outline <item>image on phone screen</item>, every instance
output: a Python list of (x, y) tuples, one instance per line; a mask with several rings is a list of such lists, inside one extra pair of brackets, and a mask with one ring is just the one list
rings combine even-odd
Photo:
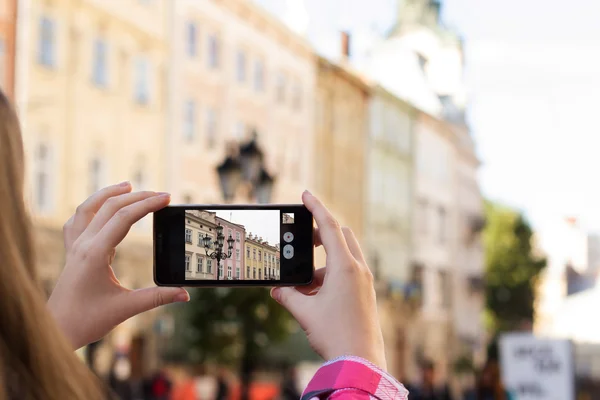
[(313, 216), (303, 205), (176, 205), (164, 208), (154, 214), (154, 277), (157, 285), (200, 286), (292, 286), (303, 285), (311, 283), (314, 269)]
[[(281, 279), (280, 210), (241, 210), (185, 210), (185, 280), (267, 280), (276, 281)], [(284, 223), (293, 223), (293, 219), (283, 213)]]

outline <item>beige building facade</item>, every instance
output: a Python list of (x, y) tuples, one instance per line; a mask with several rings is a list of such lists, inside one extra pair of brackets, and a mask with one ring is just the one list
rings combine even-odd
[[(314, 160), (315, 192), (328, 207), (342, 225), (350, 227), (357, 237), (359, 241), (363, 240), (365, 226), (365, 149), (368, 125), (370, 86), (361, 76), (351, 70), (347, 62), (335, 63), (319, 57), (316, 90)], [(315, 250), (316, 263), (317, 267), (324, 266), (325, 257), (323, 250), (320, 248)]]
[(369, 133), (365, 148), (366, 165), (365, 170), (365, 231), (364, 248), (379, 289), (379, 312), (384, 333), (388, 369), (396, 376), (403, 376), (406, 351), (404, 342), (407, 314), (403, 303), (404, 287), (409, 278), (412, 255), (412, 217), (414, 193), (414, 147), (413, 126), (417, 111), (411, 106), (380, 86), (373, 86), (369, 110)]
[[(242, 0), (204, 1), (181, 0), (173, 2), (174, 14), (171, 34), (170, 109), (168, 144), (168, 183), (175, 202), (218, 203), (223, 201), (215, 168), (224, 160), (228, 142), (240, 143), (249, 139), (251, 132), (257, 131), (259, 144), (265, 154), (266, 169), (276, 178), (272, 202), (299, 202), (302, 191), (311, 186), (313, 175), (313, 116), (315, 68), (313, 51), (306, 41), (295, 34), (274, 17), (251, 2)], [(237, 197), (233, 202), (248, 202), (245, 197)]]
[(245, 254), (246, 276), (246, 280), (278, 280), (281, 278), (280, 269), (280, 260), (278, 246), (270, 244), (266, 241), (259, 237), (250, 233), (246, 238), (245, 244), (246, 248)]
[[(165, 190), (164, 132), (166, 128), (167, 94), (166, 79), (168, 0), (146, 2), (131, 0), (24, 0), (19, 9), (19, 71), (16, 101), (22, 123), (27, 159), (28, 194), (35, 221), (38, 239), (40, 273), (49, 291), (65, 262), (62, 241), (62, 226), (84, 200), (95, 191), (110, 184), (130, 179), (135, 190)], [(119, 249), (113, 267), (121, 282), (127, 287), (138, 288), (153, 285), (151, 227), (150, 220), (146, 219), (136, 224)], [(122, 325), (105, 342), (129, 350), (135, 338), (135, 346), (132, 376), (137, 377), (153, 367), (155, 360), (144, 358), (144, 349), (152, 346), (152, 339), (143, 332), (150, 332), (153, 317), (152, 313), (133, 319)], [(105, 372), (107, 365), (106, 355), (102, 364)]]
[(203, 238), (208, 235), (211, 239), (212, 244), (216, 242), (217, 228), (216, 214), (210, 212), (193, 210), (195, 211), (186, 211), (185, 238), (185, 278), (192, 280), (212, 280), (216, 279), (217, 268), (216, 261), (207, 256), (203, 242)]

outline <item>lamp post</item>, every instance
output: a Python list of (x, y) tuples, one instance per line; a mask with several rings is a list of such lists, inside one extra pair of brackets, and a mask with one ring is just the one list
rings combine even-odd
[(262, 204), (269, 203), (271, 199), (275, 178), (267, 172), (264, 163), (265, 158), (264, 153), (257, 143), (258, 135), (255, 130), (252, 135), (251, 140), (243, 144), (234, 144), (230, 145), (225, 159), (217, 168), (222, 194), (225, 202), (229, 202), (233, 200), (240, 185), (247, 185), (249, 188), (248, 194), (250, 199)]
[(219, 270), (221, 261), (226, 259), (231, 258), (232, 254), (233, 246), (235, 241), (230, 234), (227, 240), (227, 253), (223, 252), (225, 237), (223, 234), (223, 227), (219, 224), (217, 227), (217, 236), (216, 241), (213, 245), (212, 239), (207, 233), (203, 238), (203, 243), (207, 257), (217, 260), (217, 280), (220, 280), (220, 270)]

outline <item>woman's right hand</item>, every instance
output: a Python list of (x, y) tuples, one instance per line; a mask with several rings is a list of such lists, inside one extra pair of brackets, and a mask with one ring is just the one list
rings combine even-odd
[(365, 260), (357, 240), (350, 229), (341, 227), (337, 221), (320, 201), (308, 192), (304, 192), (303, 199), (305, 206), (311, 211), (318, 226), (315, 232), (315, 246), (322, 244), (327, 254), (326, 267), (315, 271), (314, 281), (310, 286), (297, 288), (285, 287), (274, 288), (271, 293), (274, 299), (284, 306), (297, 320), (306, 333), (309, 341), (314, 350), (326, 360), (331, 360), (341, 356), (357, 356), (367, 360), (386, 371), (386, 364), (382, 333), (377, 310), (373, 276)]

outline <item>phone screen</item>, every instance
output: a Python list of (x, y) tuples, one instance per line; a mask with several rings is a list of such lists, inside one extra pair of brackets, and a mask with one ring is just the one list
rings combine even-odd
[(155, 282), (160, 285), (213, 286), (257, 285), (264, 286), (310, 284), (313, 269), (312, 216), (304, 206), (174, 206), (155, 213), (154, 223), (155, 253)]

